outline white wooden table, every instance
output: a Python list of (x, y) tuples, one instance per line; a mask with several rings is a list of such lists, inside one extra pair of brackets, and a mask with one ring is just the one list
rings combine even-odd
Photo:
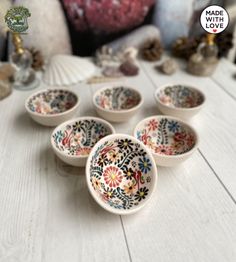
[[(84, 169), (67, 166), (56, 158), (51, 149), (49, 137), (53, 129), (41, 126), (32, 121), (24, 111), (24, 101), (33, 91), (14, 91), (11, 96), (0, 102), (1, 125), (0, 146), (0, 262), (88, 262), (92, 261), (111, 262), (120, 261), (147, 262), (193, 262), (236, 262), (236, 112), (236, 81), (232, 75), (236, 73), (236, 67), (225, 60), (222, 60), (215, 74), (210, 78), (194, 77), (181, 70), (171, 77), (157, 73), (152, 64), (140, 61), (141, 72), (138, 77), (124, 79), (118, 83), (134, 86), (142, 92), (145, 102), (139, 114), (131, 119), (129, 123), (115, 124), (116, 131), (131, 134), (136, 123), (143, 118), (158, 113), (153, 95), (155, 89), (162, 84), (175, 81), (189, 83), (197, 86), (206, 93), (207, 99), (206, 107), (190, 122), (199, 132), (201, 140), (198, 150), (189, 160), (175, 168), (158, 168), (159, 177), (157, 190), (153, 198), (144, 209), (134, 215), (122, 217), (110, 214), (98, 206), (88, 192), (85, 180)], [(82, 100), (78, 116), (96, 115), (91, 99), (93, 92), (102, 85), (79, 84), (71, 88), (79, 93)]]

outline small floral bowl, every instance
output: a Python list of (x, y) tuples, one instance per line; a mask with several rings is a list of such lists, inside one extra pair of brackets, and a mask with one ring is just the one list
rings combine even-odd
[(113, 87), (106, 87), (99, 90), (94, 94), (93, 101), (95, 107), (98, 115), (109, 121), (116, 122), (123, 122), (127, 121), (136, 113), (143, 103), (143, 99), (141, 93), (135, 89), (130, 87), (115, 86)]
[(163, 114), (181, 118), (187, 119), (192, 117), (199, 112), (205, 102), (205, 96), (202, 92), (195, 88), (187, 85), (181, 85), (166, 85), (156, 90), (155, 95), (156, 102), (159, 109)]
[(48, 90), (43, 90), (33, 94), (27, 99), (25, 103), (25, 107), (31, 118), (40, 124), (47, 126), (55, 126), (73, 117), (78, 109), (79, 103), (79, 99), (77, 95), (73, 92), (68, 90), (60, 89), (46, 89)]
[(194, 129), (184, 122), (176, 118), (167, 116), (153, 116), (143, 120), (139, 122), (134, 131), (134, 135), (138, 140), (142, 141), (145, 146), (150, 149), (154, 157), (156, 164), (162, 166), (173, 166), (179, 164), (184, 161), (197, 149), (198, 143), (198, 136)]
[(131, 136), (120, 134), (114, 134), (106, 137), (99, 141), (92, 150), (89, 156), (86, 167), (86, 175), (88, 187), (91, 194), (97, 203), (102, 207), (108, 211), (115, 214), (124, 215), (133, 213), (139, 210), (147, 203), (155, 189), (157, 181), (157, 169), (152, 155), (139, 140)]
[(54, 130), (51, 136), (51, 144), (54, 151), (57, 156), (63, 161), (70, 165), (77, 166), (85, 166), (89, 154), (94, 145), (102, 138), (108, 135), (116, 133), (111, 124), (101, 119), (93, 117), (82, 117), (76, 119), (70, 120), (64, 123), (63, 123)]

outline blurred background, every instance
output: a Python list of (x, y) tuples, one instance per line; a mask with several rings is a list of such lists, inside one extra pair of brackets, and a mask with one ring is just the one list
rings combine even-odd
[(235, 63), (236, 51), (236, 0), (161, 0), (49, 0), (17, 0), (13, 1), (9, 0), (0, 0), (0, 56), (1, 60), (7, 60), (9, 50), (11, 47), (9, 43), (4, 20), (4, 15), (11, 5), (22, 5), (28, 8), (32, 16), (28, 19), (29, 27), (28, 33), (24, 38), (25, 45), (32, 46), (38, 49), (47, 57), (58, 53), (71, 54), (82, 56), (89, 56), (93, 54), (97, 48), (105, 44), (121, 37), (144, 25), (151, 24), (158, 28), (162, 44), (166, 49), (170, 49), (176, 39), (183, 36), (189, 39), (194, 39), (204, 33), (200, 26), (199, 19), (200, 13), (206, 6), (215, 4), (220, 5), (226, 8), (230, 17), (230, 24), (227, 29), (218, 39), (223, 47), (223, 55)]

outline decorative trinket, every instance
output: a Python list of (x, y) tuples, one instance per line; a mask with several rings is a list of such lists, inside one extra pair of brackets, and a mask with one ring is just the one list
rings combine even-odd
[(96, 65), (100, 67), (109, 66), (115, 63), (119, 63), (120, 59), (119, 57), (115, 55), (111, 47), (105, 46), (105, 45), (96, 51), (95, 57), (95, 61)]
[(155, 38), (156, 39), (149, 39), (145, 41), (140, 50), (140, 51), (142, 58), (148, 61), (156, 61), (160, 60), (161, 57), (163, 52), (163, 48), (161, 44), (159, 39)]
[(13, 43), (15, 47), (15, 51), (12, 53), (11, 58), (11, 62), (15, 68), (13, 87), (20, 90), (27, 90), (36, 88), (39, 84), (38, 78), (37, 80), (34, 70), (31, 68), (32, 62), (32, 56), (30, 52), (23, 47), (23, 42), (21, 38), (19, 33), (12, 33), (12, 35)]
[(176, 57), (184, 58), (184, 59), (188, 60), (190, 56), (196, 53), (197, 48), (198, 46), (201, 42), (201, 37), (190, 38), (184, 37), (179, 37), (174, 43), (172, 47), (172, 54)]
[(188, 72), (189, 72), (194, 75), (204, 76), (208, 76), (212, 74), (218, 64), (218, 49), (215, 43), (214, 44), (215, 34), (207, 34), (207, 37), (206, 42), (201, 43), (198, 48), (197, 53), (192, 55), (189, 60), (188, 67)]
[(11, 80), (13, 76), (15, 71), (13, 67), (10, 63), (5, 63), (1, 65), (0, 68), (0, 80)]
[(0, 66), (0, 100), (4, 99), (6, 97), (11, 94), (12, 90), (11, 84), (10, 80), (11, 81), (15, 71), (14, 72), (14, 68), (9, 64), (4, 64)]
[(161, 72), (165, 74), (170, 75), (174, 74), (178, 68), (178, 65), (174, 59), (168, 58), (170, 59), (165, 60), (161, 65), (157, 67)]
[(119, 68), (122, 73), (126, 76), (134, 76), (138, 75), (139, 71), (139, 69), (134, 63), (130, 61), (125, 61), (127, 62), (122, 63)]
[(10, 95), (12, 91), (11, 84), (9, 81), (5, 80), (0, 80), (0, 100), (1, 100)]
[(44, 66), (44, 59), (42, 53), (38, 50), (33, 47), (31, 48), (30, 48), (27, 50), (31, 53), (32, 57), (32, 68), (37, 71), (43, 70)]
[(129, 47), (125, 49), (120, 52), (118, 52), (118, 57), (119, 57), (121, 62), (129, 61), (134, 62), (136, 60), (138, 53), (138, 49), (134, 47)]
[(102, 76), (94, 76), (92, 77), (87, 80), (87, 84), (99, 84), (103, 83), (112, 82), (118, 81), (120, 80), (120, 76), (119, 78), (108, 77)]
[(96, 70), (96, 69), (95, 65), (91, 62), (83, 58), (74, 56), (66, 55), (55, 55), (50, 59), (49, 63), (46, 68), (43, 77), (43, 79), (46, 84), (53, 86), (59, 86), (70, 85), (75, 84), (88, 78), (92, 76)]
[(118, 78), (124, 76), (122, 72), (120, 71), (119, 67), (115, 66), (107, 66), (103, 69), (102, 74), (107, 77)]

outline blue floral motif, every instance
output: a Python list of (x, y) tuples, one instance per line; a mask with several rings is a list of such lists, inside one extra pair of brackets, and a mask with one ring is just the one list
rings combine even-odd
[(95, 134), (99, 134), (103, 132), (104, 127), (100, 124), (97, 124), (94, 126), (94, 130)]
[(28, 107), (32, 112), (36, 112), (42, 114), (55, 114), (64, 112), (74, 107), (77, 101), (77, 97), (69, 91), (60, 90), (54, 89), (56, 90), (52, 90), (44, 91), (35, 95), (31, 97), (28, 103)]
[(139, 140), (141, 141), (142, 139), (141, 140), (142, 136), (142, 132), (141, 131), (137, 131), (136, 135)]
[(139, 158), (139, 162), (138, 166), (139, 164), (139, 169), (146, 174), (147, 174), (147, 172), (151, 170), (151, 166), (152, 166), (150, 161), (151, 160), (145, 157), (143, 159)]
[(58, 130), (54, 136), (55, 141), (56, 143), (60, 143), (62, 140), (64, 136), (61, 130), (59, 132)]
[[(106, 141), (100, 146), (96, 150), (93, 154), (90, 164), (90, 181), (92, 184), (93, 188), (97, 193), (97, 195), (103, 202), (116, 209), (125, 209), (123, 210), (131, 209), (136, 206), (142, 201), (144, 201), (149, 193), (153, 172), (153, 166), (148, 154), (142, 147), (140, 143), (136, 143), (132, 139), (126, 138), (113, 138), (115, 139)], [(99, 177), (100, 185), (93, 187), (93, 181)], [(116, 153), (119, 156), (114, 163), (111, 159)]]
[(171, 120), (172, 121), (168, 121), (168, 127), (169, 131), (175, 133), (179, 131), (180, 127), (180, 124), (179, 126), (178, 122)]

